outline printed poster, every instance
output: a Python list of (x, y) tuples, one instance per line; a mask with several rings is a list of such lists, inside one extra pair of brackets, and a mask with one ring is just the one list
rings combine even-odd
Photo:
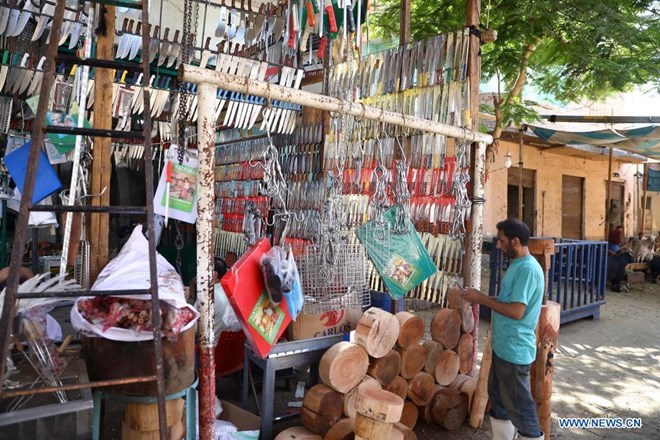
[(165, 166), (163, 168), (155, 195), (154, 200), (154, 210), (157, 214), (188, 223), (195, 223), (197, 215), (197, 201), (198, 197), (197, 188), (197, 154), (196, 150), (188, 150), (184, 156), (183, 162), (180, 165), (177, 158), (178, 152), (178, 146), (173, 145), (167, 150), (166, 159), (172, 162), (172, 173), (168, 198), (166, 189), (167, 185), (166, 179)]
[(273, 345), (284, 320), (285, 316), (284, 312), (276, 305), (271, 302), (265, 290), (259, 298), (248, 319), (248, 323), (270, 344)]

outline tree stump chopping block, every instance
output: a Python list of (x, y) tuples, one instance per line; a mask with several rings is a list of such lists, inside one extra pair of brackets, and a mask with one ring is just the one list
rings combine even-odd
[(360, 387), (372, 387), (376, 389), (382, 389), (381, 384), (375, 379), (368, 375), (364, 377), (361, 383), (354, 388), (343, 396), (344, 400), (343, 413), (345, 417), (354, 418), (356, 414), (355, 403)]
[(341, 393), (346, 393), (359, 384), (366, 374), (369, 366), (369, 358), (364, 348), (356, 344), (349, 342), (343, 341), (334, 345), (324, 353), (320, 361), (319, 368), (319, 375), (322, 382)]
[(399, 423), (404, 425), (410, 429), (414, 428), (417, 422), (419, 416), (419, 412), (418, 407), (414, 402), (407, 400), (404, 403), (404, 405)]
[(435, 374), (435, 370), (439, 359), (441, 355), (445, 348), (439, 343), (432, 340), (428, 340), (423, 343), (423, 345), (427, 350), (428, 354), (425, 363), (424, 367), (424, 371), (433, 375)]
[(447, 293), (448, 307), (459, 312), (461, 316), (461, 330), (465, 333), (471, 333), (475, 325), (475, 321), (472, 309), (471, 304), (463, 300), (459, 289), (455, 287), (448, 289)]
[(436, 393), (431, 403), (431, 410), (434, 423), (443, 427), (451, 431), (458, 429), (466, 420), (468, 412), (468, 399), (467, 395), (456, 389), (452, 388), (443, 388)]
[(375, 358), (381, 358), (391, 351), (398, 338), (399, 332), (399, 322), (395, 316), (378, 308), (372, 307), (365, 312), (358, 322), (355, 333), (355, 342), (365, 348), (368, 354)]
[(395, 431), (401, 434), (400, 439), (407, 440), (417, 440), (417, 436), (411, 428), (401, 423), (395, 423), (393, 427), (393, 431)]
[(322, 437), (309, 431), (309, 430), (305, 428), (300, 426), (296, 426), (287, 429), (283, 431), (276, 436), (274, 440), (322, 440)]
[(333, 425), (339, 420), (343, 412), (343, 396), (339, 393), (331, 388), (323, 384), (319, 384), (308, 390), (303, 399), (303, 406), (301, 410), (301, 420), (305, 428), (316, 434), (323, 436), (329, 429)]
[(457, 346), (461, 333), (461, 315), (458, 311), (451, 309), (440, 309), (433, 316), (431, 324), (431, 334), (433, 340), (442, 344), (445, 349), (453, 349)]
[(418, 345), (424, 335), (425, 327), (424, 322), (422, 318), (406, 311), (402, 311), (395, 315), (399, 323), (399, 335), (397, 341), (398, 346), (407, 349)]
[(405, 399), (408, 393), (408, 387), (409, 385), (407, 380), (400, 376), (397, 376), (390, 384), (385, 387), (385, 390), (393, 393), (397, 395), (403, 399)]
[(353, 440), (355, 437), (354, 431), (355, 429), (355, 418), (344, 418), (331, 427), (323, 438), (323, 440)]
[(404, 402), (402, 398), (388, 391), (365, 387), (358, 389), (358, 395), (355, 403), (357, 414), (378, 421), (390, 423), (394, 423), (399, 421), (402, 413)]
[(472, 335), (467, 332), (460, 337), (457, 349), (457, 353), (459, 357), (459, 372), (463, 374), (468, 374), (472, 368), (473, 360), (473, 355), (474, 339)]
[(400, 375), (406, 379), (411, 379), (419, 372), (423, 369), (428, 355), (428, 350), (422, 345), (418, 345), (407, 348), (397, 347), (396, 350), (399, 354), (401, 358), (401, 362)]
[(381, 358), (371, 358), (367, 372), (372, 377), (376, 379), (381, 385), (386, 386), (394, 380), (399, 374), (401, 367), (401, 357), (398, 351), (392, 350)]
[(355, 419), (355, 440), (371, 440), (390, 439), (393, 428), (393, 423), (379, 421), (370, 418), (358, 413)]
[(433, 377), (431, 374), (424, 372), (420, 372), (410, 380), (408, 386), (408, 392), (407, 396), (416, 404), (422, 406), (428, 404), (432, 398), (435, 392), (435, 382)]
[(464, 374), (458, 374), (456, 378), (449, 386), (451, 388), (455, 388), (466, 394), (468, 397), (468, 409), (470, 409), (472, 404), (472, 400), (477, 387), (478, 379)]
[(460, 360), (457, 354), (452, 350), (445, 350), (441, 355), (436, 366), (435, 373), (435, 378), (438, 384), (444, 386), (448, 386), (456, 377), (459, 371), (460, 365)]

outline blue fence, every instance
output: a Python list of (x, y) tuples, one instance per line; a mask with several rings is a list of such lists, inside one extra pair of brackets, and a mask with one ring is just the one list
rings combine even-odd
[[(561, 324), (591, 316), (595, 319), (599, 319), (600, 306), (605, 304), (607, 258), (607, 242), (599, 242), (562, 239), (555, 239), (554, 254), (551, 259), (551, 265), (548, 277), (548, 299), (561, 304)], [(490, 259), (490, 269), (489, 296), (495, 296), (499, 293), (503, 275), (510, 261), (494, 246)], [(489, 317), (487, 312), (482, 317)]]

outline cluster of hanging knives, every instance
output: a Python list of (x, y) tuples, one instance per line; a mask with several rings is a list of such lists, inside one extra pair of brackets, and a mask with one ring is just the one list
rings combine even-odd
[(26, 97), (34, 96), (38, 92), (43, 76), (43, 66), (45, 61), (45, 57), (38, 57), (27, 53), (21, 54), (4, 51), (2, 55), (2, 63), (0, 67), (0, 91), (10, 95), (23, 95)]

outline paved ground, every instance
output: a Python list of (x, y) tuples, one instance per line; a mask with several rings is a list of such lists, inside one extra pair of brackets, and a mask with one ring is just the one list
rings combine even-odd
[[(617, 293), (607, 292), (607, 303), (601, 310), (600, 321), (586, 319), (561, 326), (560, 346), (556, 353), (553, 395), (553, 424), (551, 437), (566, 439), (660, 439), (660, 285), (646, 283), (644, 291), (637, 287), (629, 293)], [(642, 429), (559, 429), (558, 417), (601, 417), (642, 418)], [(452, 433), (436, 427), (418, 425), (415, 430), (420, 439), (470, 439), (483, 440), (491, 438), (486, 426), (480, 431), (466, 425), (458, 431)], [(280, 391), (276, 400), (278, 407), (284, 412), (288, 400), (294, 400), (291, 393)], [(490, 322), (482, 321), (480, 347), (483, 347), (483, 337)], [(277, 431), (294, 424), (281, 422), (275, 425)]]

